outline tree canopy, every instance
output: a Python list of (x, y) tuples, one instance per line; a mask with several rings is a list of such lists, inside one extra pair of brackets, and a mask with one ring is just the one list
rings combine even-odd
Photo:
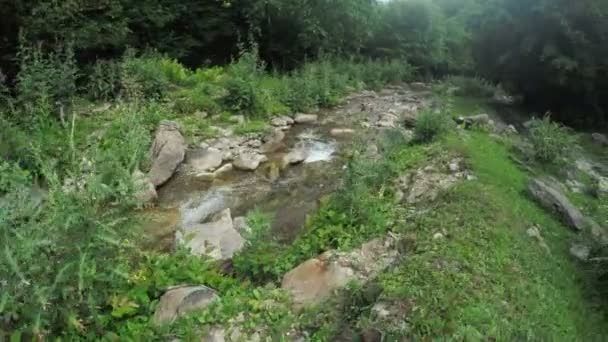
[(13, 13), (0, 24), (0, 69), (12, 79), (17, 71), (19, 45), (40, 45), (50, 50), (70, 43), (80, 64), (92, 64), (99, 58), (120, 58), (129, 46), (141, 50), (151, 48), (179, 59), (187, 65), (222, 64), (230, 61), (241, 48), (256, 44), (263, 59), (273, 68), (290, 69), (324, 54), (355, 55), (359, 57), (402, 59), (417, 67), (420, 74), (427, 77), (439, 77), (449, 74), (475, 74), (505, 85), (523, 94), (529, 104), (552, 109), (557, 113), (575, 110), (594, 114), (574, 117), (565, 114), (559, 115), (563, 119), (580, 123), (606, 120), (607, 71), (608, 3), (600, 0), (571, 1), (567, 0), (431, 0), (396, 0), (385, 2), (370, 0), (226, 0), (199, 1), (134, 0), (107, 0), (91, 2), (84, 0), (41, 0), (33, 1), (1, 0), (0, 7), (3, 13)]

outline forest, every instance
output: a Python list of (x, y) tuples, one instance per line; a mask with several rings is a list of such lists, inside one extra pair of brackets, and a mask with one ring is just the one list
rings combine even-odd
[(92, 340), (113, 341), (237, 341), (602, 340), (608, 333), (608, 94), (608, 0), (98, 0), (0, 0), (0, 181), (0, 341)]

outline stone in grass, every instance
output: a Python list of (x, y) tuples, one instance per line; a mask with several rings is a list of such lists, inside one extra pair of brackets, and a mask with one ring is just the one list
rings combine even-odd
[(158, 326), (171, 323), (181, 316), (193, 311), (205, 308), (219, 298), (214, 290), (205, 286), (190, 286), (184, 285), (170, 288), (164, 293), (155, 312), (153, 319), (154, 324)]
[(588, 261), (591, 250), (589, 246), (579, 244), (575, 244), (571, 246), (570, 250), (570, 254), (577, 259), (584, 262)]
[(534, 179), (528, 184), (528, 189), (533, 198), (546, 208), (555, 212), (573, 229), (579, 231), (583, 230), (588, 225), (587, 221), (583, 215), (559, 190), (552, 186), (548, 180)]

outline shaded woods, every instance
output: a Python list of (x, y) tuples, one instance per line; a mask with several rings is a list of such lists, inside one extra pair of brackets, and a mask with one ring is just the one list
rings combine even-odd
[(303, 0), (215, 0), (211, 1), (113, 0), (93, 2), (80, 0), (54, 1), (24, 1), (5, 0), (0, 3), (1, 13), (12, 13), (0, 26), (0, 68), (13, 82), (19, 69), (19, 48), (39, 46), (46, 52), (72, 47), (81, 70), (78, 75), (80, 84), (99, 59), (119, 59), (129, 46), (140, 50), (153, 49), (195, 67), (212, 64), (225, 64), (235, 57), (240, 49), (256, 43), (262, 58), (272, 68), (291, 69), (322, 54), (353, 56), (360, 58), (397, 58), (414, 65), (420, 74), (429, 77), (440, 77), (449, 73), (478, 75), (525, 95), (525, 101), (540, 111), (552, 110), (556, 117), (575, 125), (606, 122), (607, 75), (608, 5), (603, 1), (538, 0), (533, 2), (522, 0), (438, 0), (428, 1), (418, 0), (379, 2), (372, 0), (309, 1)]

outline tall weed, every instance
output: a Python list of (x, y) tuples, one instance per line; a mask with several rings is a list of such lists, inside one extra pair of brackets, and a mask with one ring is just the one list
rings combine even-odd
[(534, 118), (531, 122), (530, 129), (530, 139), (533, 145), (534, 155), (539, 162), (548, 163), (554, 163), (559, 161), (566, 157), (575, 143), (574, 137), (568, 128), (558, 123), (551, 120), (549, 116), (545, 116), (542, 120)]

